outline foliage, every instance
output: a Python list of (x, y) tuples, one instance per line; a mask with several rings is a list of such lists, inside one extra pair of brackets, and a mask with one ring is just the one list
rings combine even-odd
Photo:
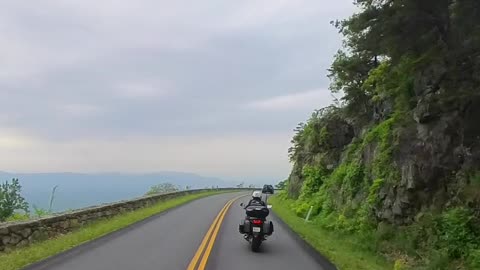
[(286, 189), (286, 188), (288, 184), (288, 179), (284, 179), (286, 180), (281, 181), (275, 185), (275, 188), (278, 189), (282, 190)]
[(173, 184), (169, 183), (162, 183), (151, 187), (149, 191), (145, 194), (147, 195), (151, 195), (165, 193), (178, 191), (179, 190), (178, 187)]
[(327, 127), (325, 126), (324, 126), (320, 129), (319, 136), (319, 144), (323, 146), (324, 147), (328, 147), (328, 142), (330, 141), (331, 135), (328, 131)]
[(367, 202), (371, 205), (375, 205), (378, 201), (378, 197), (377, 194), (379, 189), (380, 189), (384, 182), (384, 179), (379, 178), (375, 180), (374, 181), (372, 185), (371, 185), (369, 190), (369, 194), (367, 198)]
[(466, 208), (454, 208), (446, 211), (440, 216), (436, 225), (436, 229), (439, 237), (438, 245), (445, 248), (449, 257), (452, 258), (463, 258), (468, 256), (471, 249), (478, 248), (480, 247), (479, 243), (480, 239), (480, 229), (478, 224), (478, 220), (475, 219), (471, 210)]
[(301, 202), (295, 206), (295, 214), (299, 217), (305, 218), (310, 207), (312, 207), (307, 203), (305, 202)]
[(343, 92), (344, 94), (343, 99), (346, 104), (345, 112), (350, 115), (357, 114), (357, 116), (368, 115), (371, 111), (370, 104), (368, 95), (362, 90), (362, 86), (367, 78), (369, 71), (375, 67), (376, 63), (372, 61), (370, 56), (360, 53), (356, 53), (348, 54), (344, 51), (340, 50), (335, 56), (334, 62), (329, 70), (330, 74), (329, 77), (332, 81), (330, 88), (334, 93), (339, 92)]
[(33, 205), (33, 210), (34, 216), (40, 218), (40, 217), (44, 217), (49, 215), (53, 213), (52, 212), (46, 209), (41, 208), (36, 206), (37, 205)]
[[(313, 213), (317, 227), (343, 233), (364, 239), (364, 248), (386, 255), (396, 262), (396, 270), (410, 266), (412, 260), (425, 269), (440, 269), (452, 267), (456, 262), (477, 267), (479, 262), (479, 213), (467, 207), (478, 202), (480, 186), (479, 174), (473, 174), (468, 181), (468, 186), (461, 196), (466, 202), (452, 203), (447, 210), (436, 212), (425, 207), (426, 202), (413, 202), (412, 209), (423, 212), (413, 220), (407, 220), (408, 226), (381, 225), (378, 213), (385, 206), (390, 207), (388, 201), (383, 201), (385, 196), (397, 196), (401, 176), (399, 168), (403, 165), (398, 159), (404, 154), (400, 143), (408, 143), (402, 132), (416, 129), (412, 125), (415, 106), (427, 96), (433, 96), (444, 112), (450, 104), (461, 104), (478, 92), (480, 65), (476, 56), (480, 55), (480, 0), (355, 0), (359, 11), (346, 20), (331, 22), (344, 37), (343, 48), (338, 51), (329, 70), (330, 88), (333, 93), (343, 93), (342, 103), (315, 111), (305, 123), (300, 123), (295, 130), (289, 155), (293, 168), (290, 178), (290, 197), (299, 199), (290, 203), (294, 215), (302, 217), (310, 206), (314, 207)], [(337, 135), (328, 123), (343, 121), (354, 127), (355, 135), (351, 143), (344, 148), (333, 145)], [(445, 187), (448, 196), (455, 196), (452, 191)], [(378, 196), (385, 191), (390, 195)]]
[(405, 265), (405, 262), (403, 260), (399, 259), (395, 261), (393, 270), (405, 270), (407, 269)]
[(0, 222), (5, 220), (14, 214), (16, 210), (23, 210), (24, 212), (28, 212), (28, 205), (24, 198), (21, 195), (21, 186), (18, 179), (12, 179), (11, 183), (7, 181), (0, 185)]
[(311, 157), (313, 153), (321, 152), (321, 148), (328, 147), (326, 143), (331, 135), (329, 133), (325, 125), (330, 120), (339, 118), (340, 111), (338, 107), (330, 106), (313, 112), (307, 123), (300, 123), (294, 130), (295, 133), (292, 139), (292, 147), (288, 150), (291, 161), (296, 161)]
[(471, 250), (469, 255), (468, 258), (468, 264), (471, 268), (472, 269), (480, 269), (480, 248), (478, 248), (474, 250)]
[(4, 221), (11, 222), (26, 221), (30, 219), (30, 215), (26, 213), (15, 213), (8, 218)]
[(303, 167), (302, 173), (303, 175), (305, 180), (304, 180), (301, 192), (302, 193), (301, 197), (310, 197), (319, 190), (320, 186), (322, 185), (324, 180), (324, 176), (326, 175), (326, 171), (324, 168), (320, 167), (315, 167), (307, 165)]
[(319, 227), (317, 221), (306, 223), (304, 220), (305, 216), (297, 216), (291, 209), (290, 205), (296, 202), (278, 194), (269, 198), (269, 203), (273, 204), (273, 210), (277, 216), (283, 220), (287, 224), (313, 247), (324, 255), (337, 266), (338, 269), (349, 270), (377, 270), (392, 269), (393, 265), (387, 261), (381, 256), (372, 252), (368, 249), (364, 248), (364, 240), (353, 235), (344, 235), (331, 230), (326, 230)]
[[(396, 252), (402, 255), (397, 261), (397, 269), (408, 269), (409, 264), (405, 264), (404, 256), (416, 262), (417, 266), (423, 265), (429, 269), (440, 269), (447, 266), (455, 260), (462, 259), (474, 266), (478, 260), (475, 251), (478, 247), (480, 231), (473, 213), (466, 208), (452, 208), (443, 213), (431, 214), (426, 213), (415, 223), (404, 228), (400, 228), (388, 225), (377, 227), (372, 210), (381, 202), (378, 193), (383, 186), (397, 183), (400, 178), (398, 170), (392, 165), (392, 157), (395, 147), (395, 126), (400, 124), (401, 118), (395, 113), (392, 117), (370, 128), (360, 139), (353, 142), (345, 151), (343, 162), (332, 171), (326, 170), (322, 166), (304, 165), (302, 175), (304, 181), (299, 199), (291, 203), (295, 215), (304, 218), (310, 206), (314, 206), (315, 224), (325, 229), (345, 233), (349, 235), (354, 234), (366, 244), (362, 248), (383, 254), (389, 254)], [(362, 162), (360, 158), (367, 147), (374, 145), (376, 150), (373, 160), (370, 164)], [(474, 183), (477, 179), (473, 176), (470, 181)], [(359, 203), (354, 202), (361, 199)]]

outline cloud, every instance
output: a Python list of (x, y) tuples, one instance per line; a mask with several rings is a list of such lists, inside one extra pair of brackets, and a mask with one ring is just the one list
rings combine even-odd
[(172, 92), (172, 87), (165, 83), (161, 83), (129, 82), (121, 83), (114, 87), (115, 91), (122, 97), (127, 98), (141, 98), (139, 99), (145, 98), (149, 98), (160, 97), (165, 96)]
[(0, 144), (0, 148), (3, 151), (14, 151), (21, 150), (28, 151), (36, 143), (34, 139), (16, 130), (10, 129), (1, 129)]
[[(16, 130), (1, 140), (1, 145), (10, 151), (1, 169), (45, 170), (144, 170), (155, 168), (208, 171), (238, 176), (244, 164), (257, 163), (246, 166), (243, 175), (286, 173), (289, 167), (285, 149), (290, 139), (288, 133), (313, 110), (327, 105), (331, 98), (327, 90), (329, 82), (325, 75), (334, 54), (341, 45), (341, 38), (328, 21), (349, 16), (354, 9), (351, 0), (300, 0), (190, 1), (140, 0), (136, 1), (47, 0), (26, 3), (19, 1), (1, 1), (0, 6), (0, 109), (0, 128)], [(150, 148), (162, 155), (157, 160)], [(222, 161), (218, 167), (214, 165), (213, 159)], [(133, 154), (118, 153), (122, 149)], [(85, 155), (92, 156), (91, 163)]]
[(313, 90), (302, 92), (273, 97), (265, 99), (253, 101), (247, 104), (246, 103), (246, 107), (252, 109), (270, 111), (278, 111), (293, 110), (304, 109), (306, 108), (311, 110), (327, 106), (332, 103), (333, 99), (329, 90), (327, 89), (320, 89), (318, 90)]
[(60, 112), (66, 113), (70, 115), (77, 116), (89, 116), (94, 115), (99, 113), (104, 110), (101, 107), (89, 104), (66, 104), (59, 107)]

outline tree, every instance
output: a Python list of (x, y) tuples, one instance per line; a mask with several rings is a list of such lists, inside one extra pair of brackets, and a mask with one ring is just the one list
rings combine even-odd
[(28, 213), (28, 204), (25, 200), (21, 195), (21, 186), (18, 179), (12, 179), (11, 183), (7, 182), (0, 184), (0, 221), (5, 221), (9, 217), (13, 215), (16, 210), (22, 210)]
[(275, 185), (276, 188), (282, 190), (286, 188), (288, 181), (288, 179), (281, 181)]
[(152, 186), (148, 192), (145, 194), (148, 195), (160, 194), (162, 193), (175, 192), (179, 190), (178, 187), (173, 184), (169, 183), (163, 183), (156, 185)]
[(244, 182), (243, 182), (239, 184), (235, 187), (239, 188), (243, 188), (244, 186)]

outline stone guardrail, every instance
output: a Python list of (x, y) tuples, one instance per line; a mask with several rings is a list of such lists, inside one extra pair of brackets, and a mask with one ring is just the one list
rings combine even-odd
[[(69, 212), (61, 213), (46, 217), (20, 222), (14, 222), (0, 223), (0, 253), (8, 251), (18, 247), (26, 246), (36, 241), (40, 241), (70, 232), (77, 228), (93, 221), (112, 217), (119, 214), (150, 206), (161, 201), (189, 194), (211, 191), (213, 189), (198, 189), (146, 196), (134, 199), (84, 208)], [(252, 190), (247, 188), (222, 188), (213, 190), (222, 190), (226, 191), (231, 190)]]

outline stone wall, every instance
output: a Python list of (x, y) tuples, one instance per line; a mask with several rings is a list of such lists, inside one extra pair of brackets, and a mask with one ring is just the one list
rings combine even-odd
[[(28, 245), (33, 242), (43, 240), (70, 232), (75, 229), (96, 220), (112, 217), (118, 214), (150, 206), (158, 202), (168, 199), (185, 195), (207, 191), (204, 188), (200, 190), (192, 190), (147, 196), (131, 200), (129, 200), (81, 209), (65, 213), (61, 213), (51, 216), (22, 222), (8, 223), (0, 223), (0, 253), (8, 251), (18, 247), (22, 247)], [(233, 189), (219, 189), (226, 191)], [(236, 190), (248, 190), (246, 189), (235, 189)]]

